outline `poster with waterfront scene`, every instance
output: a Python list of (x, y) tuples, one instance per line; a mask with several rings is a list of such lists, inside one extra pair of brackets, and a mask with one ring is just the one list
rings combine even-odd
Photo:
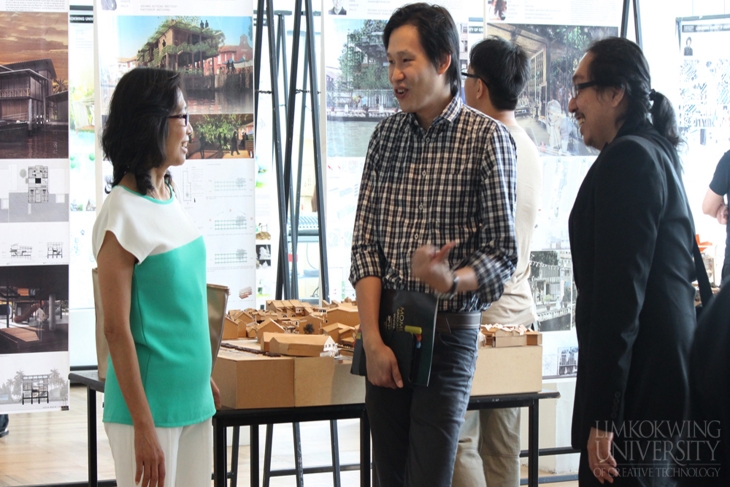
[[(371, 134), (378, 122), (398, 111), (399, 107), (388, 77), (388, 61), (382, 37), (387, 19), (360, 19), (327, 17), (325, 21), (327, 40), (325, 47), (326, 110), (327, 128), (327, 157), (364, 157)], [(460, 69), (466, 69), (468, 47), (473, 36), (469, 36), (469, 23), (458, 23), (460, 35), (460, 59)]]
[[(177, 188), (177, 196), (204, 236), (208, 250), (208, 281), (228, 286), (232, 291), (229, 307), (254, 307), (255, 297), (240, 298), (237, 290), (255, 286), (255, 251), (254, 196), (256, 173), (253, 114), (253, 3), (249, 0), (236, 5), (235, 15), (231, 15), (231, 4), (225, 0), (213, 0), (203, 3), (190, 0), (150, 0), (132, 4), (119, 2), (111, 9), (108, 2), (97, 2), (95, 39), (99, 49), (99, 84), (97, 88), (97, 119), (103, 120), (108, 112), (109, 100), (119, 79), (129, 70), (137, 68), (162, 68), (179, 72), (193, 132), (188, 143), (188, 160), (183, 167), (170, 168)], [(104, 127), (96, 126), (97, 135)]]
[(116, 38), (113, 42), (103, 42), (119, 54), (116, 59), (109, 58), (101, 65), (102, 99), (105, 113), (111, 93), (118, 80), (125, 72), (138, 66), (166, 68), (177, 71), (182, 75), (190, 114), (216, 114), (253, 113), (253, 36), (252, 17), (198, 16), (175, 16), (117, 15), (115, 24)]
[(29, 159), (68, 158), (68, 12), (0, 12), (0, 30), (3, 34), (0, 40), (0, 158)]

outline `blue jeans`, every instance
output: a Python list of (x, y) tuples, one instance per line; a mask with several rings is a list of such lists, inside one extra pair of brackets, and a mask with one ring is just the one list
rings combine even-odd
[(368, 381), (366, 385), (366, 405), (372, 431), (374, 474), (379, 487), (423, 486), (436, 487), (450, 487), (452, 478), (454, 462), (460, 429), (468, 403), (477, 354), (477, 329), (459, 329), (447, 334), (436, 333), (430, 381), (427, 387), (392, 389), (374, 386)]

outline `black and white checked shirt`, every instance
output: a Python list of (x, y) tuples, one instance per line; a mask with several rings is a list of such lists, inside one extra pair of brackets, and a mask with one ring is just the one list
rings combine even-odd
[(440, 248), (449, 241), (458, 240), (460, 244), (450, 252), (449, 261), (452, 269), (470, 266), (474, 268), (479, 284), (477, 291), (459, 293), (450, 300), (439, 302), (441, 311), (482, 311), (502, 295), (504, 282), (513, 274), (517, 260), (514, 215), (516, 200), (516, 151), (514, 142), (506, 127), (462, 103), (457, 95), (426, 132), (418, 123), (415, 114), (400, 112), (379, 123), (370, 140), (363, 173), (353, 236), (350, 281), (353, 285), (366, 276), (380, 276), (384, 289), (412, 290), (424, 292), (434, 292), (426, 284), (410, 275), (410, 258), (420, 245), (431, 244)]

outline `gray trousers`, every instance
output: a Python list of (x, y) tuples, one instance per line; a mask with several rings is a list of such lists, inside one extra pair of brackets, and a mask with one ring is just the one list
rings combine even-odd
[(477, 329), (459, 329), (447, 334), (436, 333), (430, 381), (428, 387), (393, 389), (378, 387), (366, 382), (366, 405), (371, 427), (373, 450), (373, 461), (376, 484), (380, 487), (450, 487), (452, 478), (454, 461), (460, 429), (468, 403), (477, 354), (476, 347)]
[(520, 408), (500, 408), (475, 411), (468, 411), (461, 429), (453, 475), (453, 487), (518, 487), (520, 483)]

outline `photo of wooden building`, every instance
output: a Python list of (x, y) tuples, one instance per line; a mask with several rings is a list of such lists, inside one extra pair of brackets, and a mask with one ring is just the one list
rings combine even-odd
[[(58, 79), (52, 60), (47, 58), (0, 65), (0, 142), (18, 142), (39, 132), (52, 130), (67, 133), (68, 129), (68, 90), (59, 91), (58, 86), (54, 94), (54, 80)], [(37, 147), (33, 152), (26, 154), (9, 154), (8, 157), (43, 157), (43, 153)], [(64, 154), (48, 154), (49, 158)]]

